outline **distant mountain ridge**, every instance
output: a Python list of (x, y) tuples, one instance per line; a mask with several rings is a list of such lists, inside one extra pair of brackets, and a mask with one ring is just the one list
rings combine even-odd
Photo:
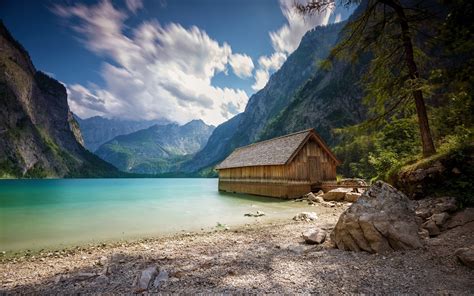
[(100, 159), (88, 151), (82, 146), (83, 140), (78, 125), (69, 109), (66, 90), (64, 86), (56, 80), (41, 72), (36, 70), (27, 52), (11, 35), (4, 25), (0, 20), (0, 177), (13, 178), (73, 177), (89, 177), (118, 176), (122, 175), (116, 168)]
[(142, 129), (145, 129), (153, 125), (162, 125), (171, 123), (171, 121), (165, 119), (157, 120), (131, 120), (112, 118), (107, 118), (99, 116), (90, 117), (90, 118), (83, 119), (76, 115), (75, 118), (79, 124), (85, 146), (89, 151), (94, 152), (103, 144), (111, 140), (117, 136), (129, 134)]
[(181, 163), (190, 158), (203, 147), (207, 142), (209, 137), (214, 130), (214, 126), (207, 125), (201, 120), (193, 120), (186, 124), (181, 126), (177, 124), (157, 125), (125, 135), (118, 136), (99, 147), (95, 152), (98, 156), (114, 165), (121, 170), (127, 172), (146, 174), (159, 174), (178, 171)]

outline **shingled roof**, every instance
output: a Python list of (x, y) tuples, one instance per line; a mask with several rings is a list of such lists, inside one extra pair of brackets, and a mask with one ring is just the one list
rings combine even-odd
[(302, 131), (256, 143), (235, 149), (223, 162), (216, 166), (216, 169), (222, 169), (242, 167), (274, 165), (281, 165), (289, 163), (306, 142), (309, 138), (313, 137), (326, 152), (339, 164), (339, 161), (316, 132), (312, 129), (308, 129)]

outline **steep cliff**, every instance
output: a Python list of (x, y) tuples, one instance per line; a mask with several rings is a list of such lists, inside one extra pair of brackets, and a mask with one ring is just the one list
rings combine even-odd
[(0, 171), (0, 177), (61, 177), (118, 175), (119, 173), (114, 167), (90, 153), (82, 146), (83, 140), (77, 124), (68, 107), (66, 90), (64, 86), (54, 79), (41, 72), (36, 70), (26, 50), (13, 38), (1, 21), (0, 23)]

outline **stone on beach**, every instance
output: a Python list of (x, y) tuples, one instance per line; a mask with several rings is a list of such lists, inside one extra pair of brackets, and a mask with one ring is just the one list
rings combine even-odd
[(298, 221), (313, 221), (317, 219), (318, 218), (316, 213), (312, 212), (301, 212), (293, 217), (293, 220)]
[(314, 228), (316, 229), (309, 229), (303, 232), (302, 235), (306, 243), (311, 244), (320, 244), (324, 242), (326, 238), (326, 231), (323, 230), (318, 228)]
[(352, 191), (352, 188), (337, 188), (327, 192), (322, 196), (325, 201), (342, 201), (345, 199), (346, 193), (348, 193)]
[(473, 246), (469, 246), (471, 247), (457, 249), (455, 252), (456, 257), (466, 266), (472, 269), (474, 269), (474, 244)]
[(356, 202), (361, 195), (362, 195), (361, 193), (353, 192), (349, 192), (345, 194), (344, 200), (347, 202)]
[(248, 213), (244, 214), (244, 216), (249, 217), (260, 217), (265, 215), (265, 213), (261, 211), (256, 211), (256, 213)]
[(148, 290), (152, 281), (153, 281), (158, 273), (157, 268), (158, 270), (157, 266), (151, 266), (141, 271), (136, 280), (135, 289), (135, 293), (140, 293)]
[(334, 229), (331, 234), (331, 238), (338, 248), (344, 250), (361, 251), (365, 251), (373, 253), (382, 253), (397, 250), (405, 250), (419, 248), (422, 246), (420, 238), (418, 234), (418, 225), (412, 203), (404, 194), (388, 184), (381, 181), (378, 181), (373, 185), (349, 208), (341, 215)]

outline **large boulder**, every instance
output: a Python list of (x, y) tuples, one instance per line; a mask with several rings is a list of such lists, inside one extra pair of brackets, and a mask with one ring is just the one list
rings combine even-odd
[(322, 196), (325, 201), (343, 201), (345, 198), (346, 193), (350, 193), (352, 190), (352, 188), (337, 188), (327, 192)]
[(395, 250), (405, 250), (418, 248), (422, 246), (420, 238), (418, 234), (418, 225), (413, 204), (404, 194), (385, 182), (377, 181), (353, 204), (340, 217), (334, 229), (331, 234), (331, 238), (338, 248), (344, 250), (361, 251), (365, 251), (373, 253), (383, 253)]

